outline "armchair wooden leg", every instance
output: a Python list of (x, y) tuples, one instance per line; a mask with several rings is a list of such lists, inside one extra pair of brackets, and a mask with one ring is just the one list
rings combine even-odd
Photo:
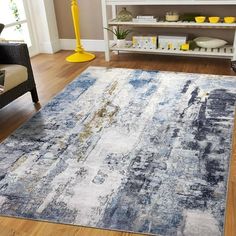
[(35, 104), (36, 103), (39, 101), (37, 91), (35, 87), (34, 89), (33, 89), (30, 91), (31, 93), (32, 100)]

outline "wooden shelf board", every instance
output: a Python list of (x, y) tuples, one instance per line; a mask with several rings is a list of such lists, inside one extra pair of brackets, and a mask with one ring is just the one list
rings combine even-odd
[(233, 55), (233, 46), (227, 46), (222, 48), (216, 49), (212, 49), (196, 48), (195, 50), (185, 51), (177, 50), (157, 49), (143, 49), (133, 48), (131, 42), (128, 42), (126, 47), (122, 48), (118, 48), (114, 43), (110, 46), (110, 50), (113, 51), (123, 51), (137, 53), (145, 53), (171, 55), (193, 56), (205, 57), (209, 57), (226, 58), (232, 59)]
[(109, 26), (123, 26), (142, 27), (156, 27), (175, 28), (204, 28), (223, 29), (236, 29), (236, 23), (231, 24), (223, 23), (217, 23), (213, 24), (211, 23), (207, 23), (185, 22), (180, 21), (176, 22), (170, 22), (160, 21), (152, 23), (147, 22), (143, 23), (131, 22), (119, 22), (113, 19), (109, 21)]

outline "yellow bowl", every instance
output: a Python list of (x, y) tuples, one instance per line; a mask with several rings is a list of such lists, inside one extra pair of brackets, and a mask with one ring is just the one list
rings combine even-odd
[(216, 17), (209, 17), (209, 22), (212, 23), (218, 23), (220, 21), (220, 17), (214, 16)]
[(224, 21), (225, 23), (229, 23), (230, 25), (230, 23), (234, 23), (236, 18), (234, 17), (224, 17)]
[(204, 23), (206, 19), (206, 17), (204, 16), (197, 16), (196, 18), (195, 16), (195, 21), (198, 23)]

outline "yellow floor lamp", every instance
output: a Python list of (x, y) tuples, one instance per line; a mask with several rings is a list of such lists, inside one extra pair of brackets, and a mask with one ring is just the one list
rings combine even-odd
[(84, 51), (84, 50), (81, 43), (80, 33), (79, 14), (79, 7), (77, 1), (78, 0), (72, 0), (71, 3), (71, 8), (73, 20), (75, 32), (76, 38), (76, 46), (75, 53), (66, 58), (67, 61), (70, 62), (85, 62), (93, 60), (95, 57), (96, 56), (92, 54)]

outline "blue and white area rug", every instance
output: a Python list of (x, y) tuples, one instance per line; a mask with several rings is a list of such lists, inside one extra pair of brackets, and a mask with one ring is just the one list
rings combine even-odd
[(236, 96), (236, 77), (148, 71), (125, 69), (110, 69), (99, 67), (91, 67), (72, 83), (37, 114), (0, 145), (0, 214), (4, 215), (79, 225), (167, 236), (218, 236), (223, 234), (226, 205), (227, 179), (229, 174), (229, 168)]

